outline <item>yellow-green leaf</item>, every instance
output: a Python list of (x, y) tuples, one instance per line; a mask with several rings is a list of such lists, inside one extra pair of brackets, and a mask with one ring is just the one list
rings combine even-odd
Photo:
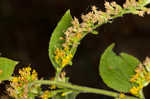
[(4, 80), (8, 80), (9, 78), (13, 73), (15, 67), (18, 63), (18, 62), (7, 58), (1, 57), (0, 58), (0, 81)]

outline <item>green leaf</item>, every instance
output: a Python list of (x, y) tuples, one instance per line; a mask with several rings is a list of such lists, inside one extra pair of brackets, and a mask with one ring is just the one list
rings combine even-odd
[(117, 56), (112, 50), (114, 46), (114, 44), (113, 44), (109, 46), (105, 51), (101, 57), (100, 62), (100, 68), (99, 66), (100, 75), (107, 86), (109, 86), (109, 87), (114, 89), (115, 90), (122, 92), (129, 92), (130, 88), (131, 89), (133, 85), (130, 81), (131, 76), (135, 74), (134, 69), (135, 71), (136, 65), (137, 67), (139, 63), (140, 65), (140, 61), (136, 58), (130, 55), (123, 53), (120, 54), (120, 56)]
[(76, 92), (72, 92), (74, 93), (71, 93), (65, 96), (61, 96), (60, 94), (53, 97), (52, 99), (76, 99), (76, 96), (80, 93)]
[(52, 63), (55, 68), (55, 70), (58, 66), (59, 65), (55, 62), (54, 55), (55, 55), (54, 52), (56, 48), (62, 48), (62, 42), (63, 44), (64, 40), (59, 40), (61, 39), (59, 38), (64, 36), (64, 32), (68, 29), (67, 28), (71, 26), (72, 17), (70, 13), (70, 11), (69, 9), (61, 19), (57, 25), (55, 29), (52, 34), (49, 45), (49, 57)]
[(0, 57), (0, 67), (1, 73), (0, 74), (0, 78), (1, 82), (3, 80), (8, 80), (9, 78), (13, 73), (15, 66), (19, 63), (16, 61), (14, 61), (10, 59), (2, 57)]

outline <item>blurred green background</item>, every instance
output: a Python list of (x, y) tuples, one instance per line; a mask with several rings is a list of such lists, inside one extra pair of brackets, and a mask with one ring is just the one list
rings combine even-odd
[[(90, 9), (92, 5), (96, 5), (99, 8), (104, 10), (104, 0), (0, 0), (0, 55), (6, 57), (16, 60), (20, 61), (20, 64), (16, 68), (15, 72), (21, 67), (27, 66), (27, 65), (31, 64), (31, 67), (35, 68), (39, 72), (39, 77), (43, 77), (49, 79), (54, 76), (54, 69), (48, 57), (48, 46), (50, 37), (52, 32), (60, 19), (63, 15), (67, 9), (70, 9), (73, 17), (81, 18), (80, 17), (81, 14), (86, 14)], [(105, 89), (112, 90), (105, 85), (101, 79), (99, 75), (98, 67), (101, 54), (103, 53), (107, 46), (114, 42), (116, 43), (115, 51), (118, 53), (120, 52), (124, 52), (128, 53), (137, 57), (142, 61), (144, 60), (146, 56), (150, 56), (150, 15), (146, 15), (143, 17), (132, 15), (125, 15), (124, 17), (118, 18), (114, 20), (112, 24), (106, 24), (97, 29), (99, 31), (99, 35), (92, 35), (90, 34), (83, 39), (73, 60), (73, 66), (65, 68), (65, 70), (70, 78), (70, 81), (75, 84), (87, 86), (97, 88), (101, 88)], [(90, 94), (80, 94), (76, 99), (112, 99), (112, 98), (100, 95)], [(149, 99), (150, 95), (148, 93), (150, 86), (144, 89), (146, 99)], [(3, 88), (4, 84), (1, 84), (0, 91), (1, 95), (4, 95)], [(116, 2), (122, 5), (126, 0), (116, 0)], [(106, 0), (111, 1), (113, 0)]]

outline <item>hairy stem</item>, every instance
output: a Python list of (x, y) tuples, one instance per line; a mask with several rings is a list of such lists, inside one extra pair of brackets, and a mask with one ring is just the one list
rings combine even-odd
[[(35, 83), (42, 84), (55, 85), (60, 86), (66, 88), (73, 89), (83, 93), (93, 93), (97, 94), (106, 95), (112, 97), (117, 97), (121, 94), (120, 93), (109, 91), (101, 89), (92, 88), (80, 86), (79, 85), (75, 85), (68, 83), (60, 82), (56, 81), (42, 80), (37, 80), (33, 82), (33, 84), (37, 84)], [(138, 98), (130, 96), (127, 96), (127, 98), (132, 99), (138, 99)]]

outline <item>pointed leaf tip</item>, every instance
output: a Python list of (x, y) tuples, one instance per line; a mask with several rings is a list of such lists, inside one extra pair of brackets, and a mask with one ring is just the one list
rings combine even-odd
[(65, 41), (60, 39), (62, 37), (64, 37), (64, 33), (67, 29), (69, 27), (73, 24), (71, 24), (72, 20), (72, 17), (70, 13), (70, 10), (67, 10), (63, 17), (61, 19), (58, 23), (52, 34), (51, 39), (50, 37), (49, 47), (48, 52), (49, 50), (49, 57), (52, 63), (56, 70), (59, 66), (56, 62), (55, 57), (54, 59), (55, 55), (55, 52), (56, 48), (62, 48), (62, 43)]

